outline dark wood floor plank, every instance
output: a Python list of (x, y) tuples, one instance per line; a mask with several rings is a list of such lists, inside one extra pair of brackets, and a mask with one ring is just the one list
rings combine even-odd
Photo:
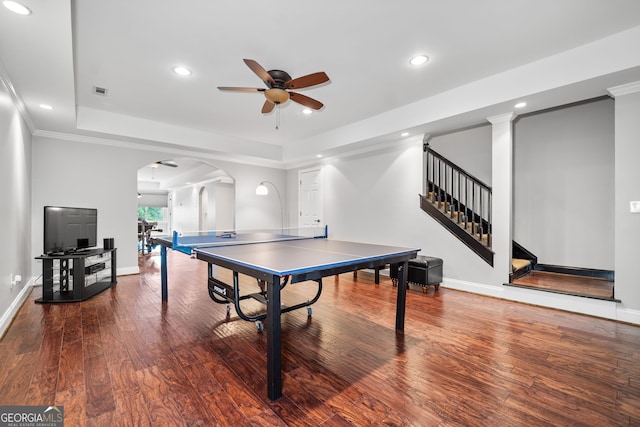
[(150, 415), (152, 425), (157, 426), (173, 426), (177, 427), (182, 426), (188, 426), (188, 424), (181, 414), (180, 410), (180, 406), (176, 401), (174, 397), (170, 395), (165, 395), (148, 403), (148, 411)]
[(176, 394), (174, 398), (180, 414), (188, 426), (207, 426), (211, 425), (215, 422), (209, 412), (205, 403), (201, 398), (200, 394), (191, 388), (187, 393), (182, 395)]
[(27, 387), (25, 396), (25, 400), (31, 402), (41, 402), (42, 405), (55, 405), (55, 400), (57, 384), (58, 370), (58, 366), (50, 367), (43, 367), (34, 367), (35, 371), (30, 383)]
[(134, 368), (130, 359), (115, 361), (117, 362), (107, 361), (107, 362), (111, 384), (114, 391), (121, 391), (133, 393), (139, 393), (138, 377), (138, 373)]
[(59, 364), (62, 345), (62, 338), (63, 334), (61, 330), (47, 330), (42, 339), (41, 347), (39, 351), (39, 360), (36, 362), (38, 366), (51, 367), (56, 366)]
[(249, 427), (251, 424), (238, 407), (226, 390), (221, 390), (214, 393), (204, 394), (201, 396), (205, 404), (208, 411), (211, 415), (213, 421), (216, 425), (228, 427)]
[[(304, 309), (282, 315), (283, 397), (273, 403), (266, 397), (266, 331), (260, 334), (252, 323), (239, 320), (234, 310), (227, 318), (225, 305), (216, 304), (208, 297), (206, 264), (179, 253), (169, 252), (170, 301), (160, 302), (158, 255), (140, 256), (140, 275), (119, 276), (117, 285), (85, 302), (64, 304), (24, 304), (0, 343), (0, 405), (63, 404), (66, 424), (82, 426), (125, 425), (217, 425), (226, 426), (281, 425), (295, 426), (392, 425), (423, 426), (640, 425), (640, 327), (572, 313), (546, 309), (442, 288), (408, 292), (404, 334), (394, 330), (396, 289), (384, 275), (380, 285), (373, 284), (373, 274), (361, 271), (355, 281), (351, 273), (324, 279), (324, 291), (310, 318)], [(313, 297), (313, 285), (296, 283), (283, 289), (283, 301), (296, 302)], [(243, 291), (255, 289), (255, 280), (241, 276)], [(218, 268), (217, 273), (230, 281), (231, 273)], [(262, 305), (250, 303), (247, 309), (262, 310)], [(40, 288), (35, 289), (30, 299), (39, 298)]]
[(88, 418), (93, 418), (105, 413), (115, 410), (115, 404), (113, 398), (113, 393), (106, 360), (104, 356), (92, 356), (84, 359), (85, 384), (86, 402), (86, 412)]
[(211, 394), (223, 390), (222, 386), (215, 377), (212, 372), (199, 362), (194, 363), (183, 367), (185, 373), (194, 389), (199, 391), (202, 394)]
[(64, 341), (63, 347), (61, 351), (59, 363), (57, 391), (62, 391), (79, 387), (84, 385), (84, 372), (83, 365), (84, 361), (83, 354), (83, 345), (82, 340), (69, 341), (71, 342)]
[(87, 405), (84, 385), (79, 386), (74, 389), (68, 389), (56, 392), (55, 400), (56, 404), (64, 406), (64, 419), (65, 425), (78, 426), (83, 426), (87, 425), (87, 416), (86, 411)]
[(3, 382), (0, 386), (0, 404), (5, 405), (26, 405), (27, 399), (28, 384), (30, 384), (34, 373), (32, 369), (39, 357), (38, 352), (31, 353), (17, 354), (11, 358), (7, 364), (3, 366), (4, 376)]
[(152, 426), (147, 406), (143, 398), (139, 393), (128, 390), (114, 390), (115, 409), (114, 414), (116, 417), (118, 426), (144, 427), (148, 427)]

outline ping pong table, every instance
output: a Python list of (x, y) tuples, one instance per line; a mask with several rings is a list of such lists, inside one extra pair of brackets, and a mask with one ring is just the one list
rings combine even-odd
[[(204, 232), (181, 236), (175, 231), (172, 237), (162, 236), (154, 237), (155, 243), (161, 245), (161, 272), (162, 300), (168, 300), (167, 266), (167, 248), (189, 254), (208, 263), (208, 285), (210, 297), (216, 302), (234, 304), (239, 315), (242, 311), (239, 302), (243, 297), (251, 297), (266, 305), (266, 312), (244, 319), (260, 322), (264, 319), (267, 333), (267, 394), (269, 399), (276, 401), (282, 394), (281, 359), (281, 314), (298, 308), (307, 307), (311, 316), (310, 306), (320, 297), (323, 277), (365, 269), (374, 269), (390, 264), (398, 264), (398, 278), (395, 329), (401, 332), (404, 328), (408, 260), (415, 258), (419, 249), (334, 240), (327, 238), (327, 227), (320, 233), (264, 232)], [(290, 307), (281, 306), (281, 291), (286, 284), (315, 281), (318, 288), (315, 298)], [(264, 290), (257, 294), (241, 296), (238, 274), (255, 278)], [(233, 285), (228, 284), (215, 277), (214, 265), (233, 271)]]

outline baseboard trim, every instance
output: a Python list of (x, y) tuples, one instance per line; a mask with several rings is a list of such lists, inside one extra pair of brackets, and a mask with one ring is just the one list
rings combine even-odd
[(618, 308), (618, 320), (622, 322), (640, 325), (640, 310), (634, 310), (626, 308)]
[(603, 318), (616, 321), (640, 325), (640, 311), (624, 308), (622, 304), (617, 302), (587, 298), (577, 296), (546, 292), (520, 287), (497, 285), (490, 285), (445, 278), (444, 277), (441, 287), (469, 292), (538, 306)]
[(548, 292), (574, 296), (584, 298), (589, 298), (606, 301), (610, 301), (620, 303), (621, 300), (613, 298), (608, 298), (591, 295), (586, 294), (582, 294), (565, 291), (555, 289), (541, 288), (521, 284), (509, 283), (505, 283), (504, 286), (508, 286), (519, 287), (533, 290), (541, 292)]
[(602, 279), (613, 281), (615, 280), (615, 275), (614, 271), (610, 270), (592, 269), (588, 268), (564, 266), (544, 264), (536, 264), (533, 268), (534, 270), (548, 272), (572, 275)]
[(134, 267), (117, 268), (117, 273), (116, 271), (117, 276), (124, 275), (128, 275), (139, 274), (139, 267)]
[(34, 284), (34, 278), (32, 278), (23, 288), (11, 304), (5, 313), (0, 318), (0, 338), (2, 338), (8, 329), (18, 312), (20, 308), (27, 299), (30, 294)]

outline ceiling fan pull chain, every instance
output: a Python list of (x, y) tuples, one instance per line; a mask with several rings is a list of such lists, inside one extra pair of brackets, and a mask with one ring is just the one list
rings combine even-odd
[(279, 102), (276, 106), (276, 130), (280, 129), (279, 128), (280, 122), (280, 104)]

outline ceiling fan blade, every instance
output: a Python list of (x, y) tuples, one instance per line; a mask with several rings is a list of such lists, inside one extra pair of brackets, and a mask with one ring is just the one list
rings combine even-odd
[(307, 107), (317, 110), (321, 109), (324, 105), (322, 103), (314, 99), (304, 95), (297, 93), (293, 92), (289, 92), (290, 98), (291, 100), (300, 104)]
[(262, 111), (260, 111), (264, 114), (270, 113), (274, 109), (275, 105), (276, 104), (268, 100), (265, 100), (265, 102), (263, 105)]
[(266, 85), (270, 88), (275, 85), (275, 81), (262, 66), (255, 61), (250, 59), (242, 59), (245, 63)]
[(329, 78), (325, 72), (317, 72), (312, 74), (293, 79), (285, 83), (285, 88), (300, 89), (320, 84), (329, 81)]
[(161, 161), (157, 161), (153, 164), (160, 165), (171, 167), (178, 167), (178, 165), (175, 161), (171, 160), (159, 160)]
[(239, 87), (218, 87), (219, 90), (224, 91), (246, 92), (262, 92), (266, 90), (266, 89), (257, 88)]

